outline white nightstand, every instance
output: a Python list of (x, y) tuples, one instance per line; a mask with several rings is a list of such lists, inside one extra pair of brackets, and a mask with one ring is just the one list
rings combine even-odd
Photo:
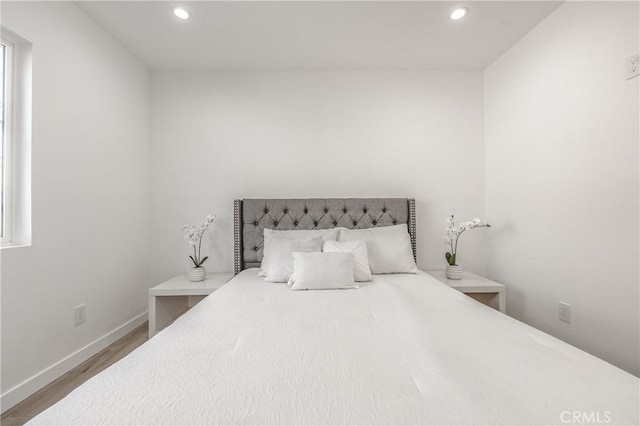
[(180, 275), (154, 287), (149, 289), (149, 306), (148, 310), (149, 320), (149, 339), (153, 336), (160, 330), (169, 323), (205, 297), (221, 287), (232, 278), (234, 273), (210, 273), (204, 281), (198, 282), (193, 282), (189, 281), (186, 275)]
[(492, 300), (488, 300), (486, 296), (488, 296), (492, 299), (497, 296), (498, 302), (498, 310), (503, 313), (506, 313), (506, 287), (502, 284), (497, 283), (485, 278), (467, 271), (463, 271), (463, 276), (461, 280), (451, 280), (446, 278), (445, 271), (425, 271), (430, 275), (453, 288), (472, 297), (477, 300), (490, 306), (492, 305)]

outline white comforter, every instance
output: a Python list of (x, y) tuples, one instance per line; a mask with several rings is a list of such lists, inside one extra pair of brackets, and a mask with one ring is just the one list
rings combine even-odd
[(382, 276), (356, 290), (292, 292), (283, 284), (265, 283), (253, 268), (242, 273), (124, 359), (81, 386), (64, 399), (32, 420), (31, 424), (472, 424), (563, 424), (578, 412), (579, 419), (624, 424), (639, 424), (639, 379), (593, 356), (478, 303), (425, 274)]

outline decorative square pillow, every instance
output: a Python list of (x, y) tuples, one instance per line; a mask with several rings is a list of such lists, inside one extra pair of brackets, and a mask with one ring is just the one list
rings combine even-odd
[(337, 240), (340, 228), (313, 230), (274, 230), (265, 228), (263, 233), (264, 237), (263, 248), (263, 259), (261, 265), (261, 269), (260, 276), (268, 276), (271, 253), (271, 244), (273, 240), (288, 239), (303, 239), (321, 236), (323, 241), (330, 240)]
[(293, 252), (293, 272), (289, 281), (289, 285), (292, 290), (349, 289), (358, 287), (354, 280), (353, 272), (354, 264), (354, 257), (353, 253), (340, 252), (316, 253), (311, 253)]
[(318, 237), (302, 239), (273, 239), (271, 246), (271, 256), (269, 260), (268, 270), (266, 280), (270, 282), (287, 282), (293, 269), (293, 263), (292, 252), (320, 252), (322, 245), (322, 237)]
[(323, 241), (322, 252), (339, 252), (354, 253), (354, 278), (356, 282), (372, 281), (372, 276), (368, 259), (368, 251), (366, 242), (358, 240), (340, 242), (338, 241)]
[(367, 245), (369, 265), (372, 274), (407, 273), (417, 273), (417, 267), (413, 255), (410, 237), (406, 223), (401, 225), (388, 226), (364, 229), (341, 229), (338, 237), (338, 241), (351, 241), (358, 240), (365, 241)]

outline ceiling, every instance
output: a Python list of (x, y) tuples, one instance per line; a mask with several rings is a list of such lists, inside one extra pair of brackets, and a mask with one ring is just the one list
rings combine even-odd
[[(150, 1), (77, 1), (78, 5), (98, 23), (151, 68), (166, 70), (315, 69), (482, 69), (490, 64), (562, 3), (558, 1), (469, 1), (465, 2), (431, 1), (199, 1), (192, 2)], [(459, 21), (452, 21), (448, 16), (458, 4), (469, 8), (468, 16)], [(187, 21), (181, 21), (172, 14), (172, 6), (184, 6), (193, 16)]]

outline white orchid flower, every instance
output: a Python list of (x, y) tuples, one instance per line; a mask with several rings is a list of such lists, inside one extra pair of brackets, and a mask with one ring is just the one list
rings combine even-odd
[(210, 213), (206, 216), (203, 224), (197, 227), (193, 225), (183, 225), (182, 230), (185, 234), (184, 237), (188, 242), (189, 246), (193, 248), (193, 255), (189, 256), (195, 267), (201, 267), (208, 258), (208, 257), (201, 258), (201, 252), (202, 238), (212, 222), (216, 219), (216, 215)]
[(457, 252), (458, 241), (461, 234), (468, 230), (481, 227), (490, 227), (489, 223), (483, 222), (479, 217), (475, 217), (470, 221), (462, 222), (455, 226), (454, 215), (445, 221), (449, 224), (445, 231), (445, 235), (444, 242), (448, 244), (450, 248), (450, 251), (446, 253), (447, 262), (451, 265), (457, 264)]

